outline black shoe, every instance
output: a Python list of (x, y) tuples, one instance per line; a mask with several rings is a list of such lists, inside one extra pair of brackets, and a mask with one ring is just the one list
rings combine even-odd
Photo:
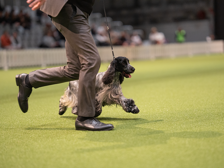
[(75, 124), (76, 130), (83, 130), (98, 131), (103, 131), (112, 130), (114, 128), (112, 124), (106, 124), (102, 123), (98, 120), (95, 118), (90, 118), (83, 121), (79, 121), (77, 118)]
[(32, 88), (27, 87), (25, 81), (25, 77), (26, 79), (27, 74), (18, 74), (20, 75), (16, 75), (16, 83), (18, 87), (19, 85), (18, 101), (21, 111), (22, 110), (25, 114), (28, 110), (28, 98), (30, 95), (32, 91)]

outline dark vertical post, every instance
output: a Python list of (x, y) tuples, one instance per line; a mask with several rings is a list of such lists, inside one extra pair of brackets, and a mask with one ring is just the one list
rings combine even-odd
[(215, 39), (222, 40), (224, 40), (224, 9), (223, 11), (224, 5), (224, 0), (214, 0), (214, 27)]
[(134, 0), (134, 7), (140, 7), (139, 0)]

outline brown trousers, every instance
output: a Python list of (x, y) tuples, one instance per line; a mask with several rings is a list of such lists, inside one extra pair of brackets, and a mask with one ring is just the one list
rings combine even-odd
[(88, 14), (84, 13), (78, 8), (70, 4), (66, 3), (60, 12), (58, 16), (52, 18), (52, 22), (61, 33), (62, 33), (66, 40), (65, 44), (67, 59), (67, 65), (63, 67), (58, 67), (39, 70), (34, 71), (29, 74), (29, 78), (31, 85), (35, 88), (43, 87), (44, 86), (66, 82), (73, 80), (79, 80), (78, 101), (78, 115), (84, 117), (93, 117), (95, 114), (95, 83), (96, 75), (100, 67), (101, 62), (99, 54), (96, 46), (91, 34), (91, 29), (88, 23)]

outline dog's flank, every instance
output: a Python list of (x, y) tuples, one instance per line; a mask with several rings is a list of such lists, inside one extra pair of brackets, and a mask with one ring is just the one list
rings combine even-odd
[[(96, 104), (95, 113), (96, 113), (95, 117), (99, 116), (101, 114), (102, 110), (102, 106), (116, 104), (122, 106), (122, 107), (126, 112), (137, 113), (139, 112), (139, 110), (132, 99), (126, 99), (123, 95), (122, 90), (120, 85), (123, 81), (125, 76), (127, 78), (131, 77), (131, 73), (135, 71), (134, 67), (131, 66), (128, 59), (124, 57), (117, 57), (116, 59), (112, 61), (109, 67), (106, 72), (97, 73), (95, 85), (96, 97), (95, 95)], [(77, 114), (78, 104), (78, 100), (77, 98), (79, 85), (78, 80), (74, 80), (76, 81), (71, 81), (63, 96), (61, 96), (59, 107), (59, 115), (63, 115), (67, 109), (67, 107), (72, 107), (72, 112), (73, 114)]]

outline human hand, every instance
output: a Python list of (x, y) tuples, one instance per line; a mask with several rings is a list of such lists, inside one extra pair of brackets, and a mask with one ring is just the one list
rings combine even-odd
[(47, 0), (27, 0), (27, 2), (29, 5), (29, 6), (32, 10), (36, 10), (40, 8), (40, 6)]

